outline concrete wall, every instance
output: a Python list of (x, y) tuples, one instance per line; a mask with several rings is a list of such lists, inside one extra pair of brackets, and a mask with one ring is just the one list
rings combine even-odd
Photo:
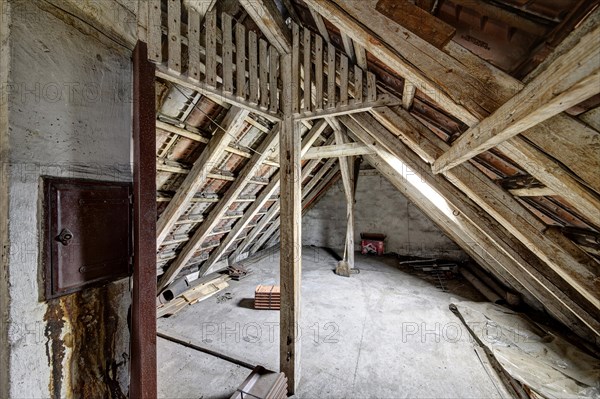
[(47, 302), (43, 300), (40, 264), (41, 176), (77, 177), (117, 181), (131, 181), (131, 105), (132, 74), (129, 50), (90, 27), (46, 2), (10, 0), (11, 22), (9, 40), (10, 56), (8, 78), (8, 150), (3, 148), (3, 171), (8, 188), (8, 230), (5, 251), (8, 270), (0, 277), (8, 279), (9, 312), (8, 319), (8, 367), (6, 373), (10, 381), (3, 388), (2, 397), (20, 398), (97, 397), (125, 397), (128, 391), (129, 343), (127, 316), (130, 303), (128, 279)]
[[(393, 252), (403, 255), (457, 259), (466, 259), (466, 254), (437, 228), (437, 226), (412, 204), (382, 176), (378, 172), (371, 170), (361, 170), (358, 180), (355, 209), (355, 238), (356, 250), (360, 249), (360, 232), (382, 233), (386, 235), (385, 248), (386, 252)], [(302, 234), (303, 244), (327, 247), (339, 250), (344, 248), (346, 225), (346, 205), (341, 178), (303, 218), (303, 229)]]

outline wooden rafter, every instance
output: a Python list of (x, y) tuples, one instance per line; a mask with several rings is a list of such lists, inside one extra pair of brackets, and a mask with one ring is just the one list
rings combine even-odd
[[(251, 244), (253, 244), (256, 239), (272, 221), (277, 215), (279, 211), (279, 199), (277, 199), (275, 203), (271, 206), (266, 215), (264, 215), (253, 229), (237, 247), (235, 251), (228, 258), (229, 263), (235, 263), (240, 257), (245, 249)], [(305, 180), (319, 164), (321, 160), (311, 160), (303, 167), (301, 179)], [(321, 179), (322, 175), (321, 171), (325, 171), (329, 168), (328, 163), (326, 163), (320, 171), (319, 171), (303, 189), (303, 193), (307, 191), (307, 186)], [(331, 144), (333, 137), (325, 142), (325, 145)], [(335, 159), (331, 159), (329, 162), (333, 163)], [(303, 151), (309, 149), (304, 147), (303, 147)]]
[(194, 255), (197, 250), (207, 237), (220, 221), (232, 204), (256, 173), (256, 171), (267, 157), (277, 141), (280, 128), (277, 124), (272, 130), (267, 137), (265, 137), (257, 149), (255, 154), (247, 163), (244, 167), (241, 172), (223, 196), (200, 225), (192, 237), (185, 246), (160, 280), (158, 290), (160, 292), (175, 279), (179, 272), (188, 262)]
[[(598, 272), (598, 263), (565, 237), (547, 234), (546, 226), (521, 205), (517, 200), (473, 166), (462, 164), (445, 173), (448, 179), (522, 242), (551, 268), (574, 287), (586, 298), (597, 307), (600, 307)], [(395, 134), (422, 158), (431, 163), (449, 147), (446, 143), (407, 112), (402, 109), (394, 111), (384, 108), (372, 112), (376, 119)]]
[[(202, 265), (202, 269), (206, 271), (224, 254), (258, 213), (279, 189), (280, 183), (280, 172), (277, 172), (271, 179), (269, 183), (261, 192), (259, 196), (255, 199), (250, 207), (244, 211), (244, 215), (235, 225), (229, 233), (216, 249), (212, 252), (206, 262)], [(302, 154), (306, 153), (313, 144), (322, 133), (327, 126), (326, 121), (318, 121), (307, 134), (302, 143)]]
[[(451, 114), (472, 127), (516, 94), (524, 85), (517, 80), (487, 63), (453, 42), (449, 42), (444, 52), (413, 35), (401, 36), (393, 34), (399, 26), (371, 9), (372, 1), (351, 2), (306, 0), (307, 4), (316, 8), (319, 12), (362, 44), (374, 55), (418, 87), (427, 96)], [(597, 132), (590, 132), (590, 128), (570, 117), (560, 114), (523, 133), (524, 138), (536, 144), (534, 146), (517, 136), (497, 147), (546, 185), (559, 192), (573, 195), (567, 200), (579, 209), (586, 209), (577, 195), (590, 191), (586, 184), (600, 193), (600, 174), (594, 172), (600, 165), (600, 157), (594, 142)], [(593, 26), (600, 18), (600, 9), (587, 16)], [(580, 182), (573, 178), (568, 169), (576, 173), (585, 183)], [(559, 164), (551, 158), (556, 158), (569, 168)], [(551, 156), (546, 155), (543, 151), (547, 151)], [(564, 136), (569, 131), (569, 138)]]
[[(401, 181), (406, 193), (419, 196), (415, 204), (422, 205), (425, 197), (430, 204), (424, 208), (428, 213), (436, 216), (431, 220), (444, 221), (445, 230), (452, 229), (452, 236), (461, 238), (456, 243), (468, 244), (463, 248), (468, 252), (484, 250), (484, 264), (489, 264), (493, 269), (513, 276), (539, 300), (548, 305), (555, 317), (568, 324), (575, 322), (580, 329), (579, 333), (589, 340), (593, 340), (593, 335), (600, 335), (600, 325), (596, 317), (598, 310), (581, 296), (574, 294), (566, 295), (565, 291), (571, 288), (556, 274), (547, 272), (547, 267), (506, 229), (485, 212), (479, 205), (444, 178), (433, 174), (426, 162), (371, 117), (360, 115), (340, 118), (360, 140), (374, 149), (381, 160), (389, 166), (382, 170), (387, 177), (394, 176)], [(418, 175), (418, 182), (425, 182), (427, 188), (419, 190), (406, 184), (411, 175)], [(549, 293), (557, 301), (549, 304), (545, 298)], [(432, 190), (440, 194), (443, 200), (436, 200)], [(577, 297), (585, 304), (585, 308), (574, 301)], [(373, 164), (380, 169), (380, 164)], [(476, 258), (482, 258), (480, 253)], [(533, 285), (530, 280), (535, 280)]]
[(161, 215), (157, 223), (157, 246), (160, 246), (177, 220), (187, 208), (192, 198), (196, 193), (204, 184), (209, 174), (222, 154), (224, 150), (244, 125), (244, 120), (248, 116), (249, 112), (236, 107), (231, 107), (221, 125), (223, 129), (218, 129), (214, 136), (213, 136), (188, 174), (175, 195)]
[(369, 154), (373, 152), (367, 147), (359, 143), (345, 143), (343, 144), (339, 144), (328, 146), (315, 147), (311, 149), (303, 156), (303, 160), (310, 159), (316, 159), (338, 157), (346, 157)]
[(580, 41), (568, 52), (559, 57), (517, 94), (491, 115), (463, 134), (453, 143), (452, 147), (434, 162), (433, 169), (435, 173), (443, 172), (491, 148), (600, 92), (600, 26), (582, 37)]
[(239, 0), (240, 4), (255, 22), (272, 45), (276, 47), (280, 54), (286, 54), (291, 52), (291, 34), (273, 0)]

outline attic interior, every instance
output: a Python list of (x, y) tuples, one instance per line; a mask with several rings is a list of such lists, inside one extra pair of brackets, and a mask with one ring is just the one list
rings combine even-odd
[(600, 9), (598, 0), (0, 0), (0, 133), (1, 173), (0, 398), (286, 398), (509, 397), (518, 398), (600, 398)]

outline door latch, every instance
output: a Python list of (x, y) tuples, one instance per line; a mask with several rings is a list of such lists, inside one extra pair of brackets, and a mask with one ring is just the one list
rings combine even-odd
[(73, 234), (69, 229), (65, 228), (60, 232), (60, 233), (57, 238), (57, 240), (61, 242), (64, 246), (66, 246), (70, 244), (70, 240), (73, 238)]

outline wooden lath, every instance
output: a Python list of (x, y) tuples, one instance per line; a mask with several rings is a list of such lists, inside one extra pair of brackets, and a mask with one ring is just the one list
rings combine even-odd
[(307, 120), (366, 111), (377, 106), (399, 104), (397, 98), (377, 92), (377, 80), (375, 75), (353, 63), (349, 56), (334, 47), (332, 43), (323, 40), (321, 36), (312, 32), (307, 28), (302, 28), (293, 22), (292, 27), (292, 111), (296, 119)]
[(262, 39), (258, 39), (256, 33), (251, 31), (247, 32), (242, 24), (234, 22), (232, 17), (224, 12), (218, 15), (215, 8), (207, 12), (203, 19), (195, 9), (185, 7), (182, 0), (167, 0), (167, 10), (161, 9), (161, 0), (150, 0), (148, 35), (149, 59), (157, 64), (157, 75), (165, 79), (190, 88), (210, 97), (217, 97), (232, 104), (251, 111), (274, 121), (281, 120), (279, 100), (281, 91), (277, 84), (279, 69), (279, 51)]

